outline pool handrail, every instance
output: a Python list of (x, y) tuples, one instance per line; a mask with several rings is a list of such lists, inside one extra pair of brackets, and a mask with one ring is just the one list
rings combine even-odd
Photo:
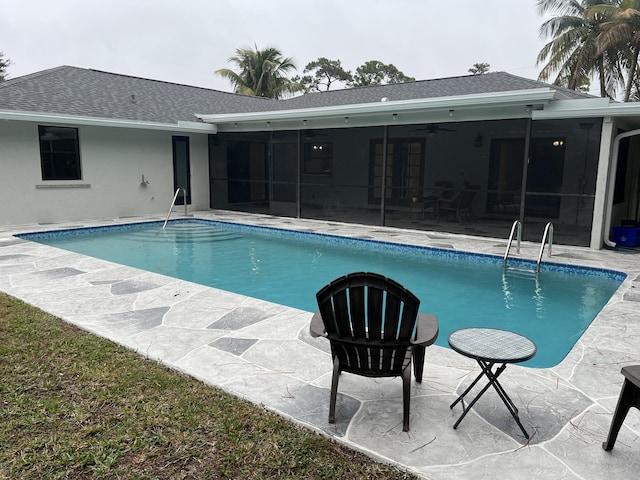
[(176, 202), (178, 196), (181, 190), (184, 192), (184, 198), (185, 214), (186, 217), (187, 213), (187, 202), (186, 198), (187, 196), (186, 189), (181, 187), (178, 187), (173, 198), (171, 205), (164, 222), (163, 224), (162, 231), (163, 229), (164, 231), (168, 221)]
[(503, 264), (506, 268), (507, 264), (507, 261), (513, 240), (514, 235), (517, 231), (517, 249), (516, 251), (519, 255), (520, 251), (521, 241), (522, 228), (522, 224), (519, 220), (515, 220), (512, 226), (508, 240), (507, 247), (503, 259)]
[(546, 224), (541, 243), (539, 254), (537, 260), (536, 271), (539, 271), (540, 267), (541, 260), (543, 255), (545, 244), (545, 240), (549, 239), (548, 240), (549, 249), (548, 250), (548, 255), (550, 258), (552, 253), (553, 231), (553, 224), (550, 222)]

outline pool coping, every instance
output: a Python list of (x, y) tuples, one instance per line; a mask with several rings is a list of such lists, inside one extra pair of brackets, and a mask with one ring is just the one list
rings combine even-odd
[[(544, 478), (593, 478), (634, 476), (640, 466), (638, 458), (640, 419), (631, 413), (611, 454), (601, 450), (622, 381), (619, 368), (640, 361), (640, 332), (639, 255), (554, 245), (552, 260), (561, 259), (563, 264), (622, 271), (628, 276), (563, 362), (548, 370), (509, 366), (502, 381), (522, 411), (523, 423), (535, 433), (527, 444), (499, 399), (486, 395), (455, 431), (451, 427), (460, 412), (447, 407), (478, 370), (474, 363), (443, 347), (427, 348), (424, 383), (412, 385), (411, 432), (402, 433), (400, 380), (370, 380), (344, 374), (341, 379), (337, 426), (329, 425), (326, 420), (331, 364), (323, 339), (308, 338), (309, 313), (89, 258), (11, 237), (15, 233), (91, 225), (98, 226), (162, 220), (157, 216), (55, 224), (0, 227), (0, 289), (90, 331), (106, 337), (211, 384), (252, 401), (381, 460), (395, 464), (425, 478), (482, 478), (481, 472), (500, 472), (501, 478), (521, 478), (534, 465)], [(507, 239), (490, 239), (461, 235), (217, 211), (205, 211), (189, 217), (332, 235), (503, 256)], [(187, 310), (193, 324), (184, 334), (192, 344), (171, 350), (170, 339), (180, 328), (176, 325)], [(63, 292), (84, 292), (96, 301), (98, 313), (87, 311), (79, 302), (59, 298)], [(513, 258), (537, 259), (539, 245), (523, 242), (521, 253)], [(112, 324), (119, 324), (128, 334), (116, 331)], [(248, 370), (238, 374), (237, 365), (243, 365)], [(58, 275), (53, 283), (49, 275)]]

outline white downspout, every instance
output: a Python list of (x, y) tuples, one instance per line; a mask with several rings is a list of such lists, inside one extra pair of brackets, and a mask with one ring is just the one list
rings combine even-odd
[(611, 248), (616, 248), (616, 243), (610, 240), (609, 235), (613, 205), (612, 206), (613, 199), (612, 198), (615, 187), (615, 184), (617, 169), (619, 146), (621, 139), (637, 135), (640, 135), (640, 129), (637, 129), (626, 132), (620, 134), (615, 137), (611, 159), (613, 160), (609, 177), (609, 182), (606, 194), (604, 210), (605, 210), (605, 216), (603, 236), (604, 243)]

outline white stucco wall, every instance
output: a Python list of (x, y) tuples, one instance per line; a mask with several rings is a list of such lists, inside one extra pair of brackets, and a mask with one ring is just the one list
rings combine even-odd
[[(173, 196), (172, 134), (190, 137), (191, 191), (192, 200), (189, 209), (206, 209), (209, 205), (207, 135), (177, 132), (86, 126), (79, 126), (79, 135), (82, 177), (81, 181), (42, 181), (37, 123), (6, 121), (0, 123), (0, 163), (2, 179), (1, 185), (0, 224), (46, 223), (119, 217), (146, 214), (163, 214), (167, 212)], [(143, 173), (149, 184), (142, 187), (141, 181)]]

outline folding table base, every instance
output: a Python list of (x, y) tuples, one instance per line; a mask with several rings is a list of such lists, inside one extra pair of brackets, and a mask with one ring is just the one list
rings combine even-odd
[[(529, 435), (524, 428), (519, 418), (518, 409), (505, 391), (501, 384), (499, 383), (498, 378), (505, 369), (507, 364), (503, 363), (494, 372), (492, 367), (496, 364), (482, 360), (476, 359), (482, 370), (482, 371), (471, 384), (449, 407), (452, 408), (461, 401), (463, 408), (463, 412), (452, 428), (456, 429), (462, 420), (483, 394), (488, 390), (492, 385), (513, 417), (523, 433), (525, 438), (529, 439)], [(464, 398), (483, 376), (487, 377), (489, 381), (476, 396), (472, 400), (465, 408), (464, 402)]]

